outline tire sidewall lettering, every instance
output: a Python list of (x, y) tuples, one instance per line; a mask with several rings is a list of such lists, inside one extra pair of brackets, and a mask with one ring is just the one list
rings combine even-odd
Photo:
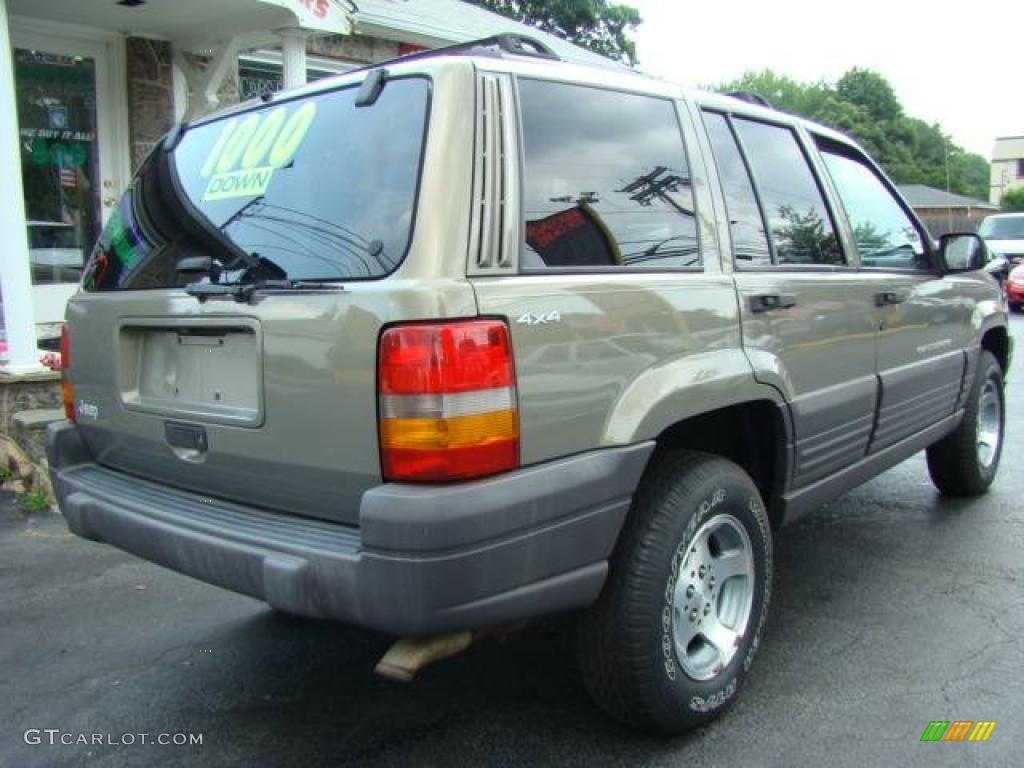
[(701, 523), (720, 505), (727, 499), (727, 493), (725, 487), (719, 487), (698, 505), (697, 511), (688, 522), (678, 545), (672, 556), (669, 575), (665, 587), (662, 611), (662, 636), (661, 647), (665, 673), (669, 680), (675, 682), (683, 673), (676, 658), (672, 633), (672, 613), (674, 590), (678, 577), (680, 565), (685, 559), (689, 543)]
[[(678, 545), (673, 552), (664, 591), (661, 615), (661, 637), (660, 650), (665, 677), (673, 687), (687, 678), (676, 658), (673, 636), (673, 600), (676, 583), (691, 540), (699, 526), (715, 512), (729, 496), (726, 487), (718, 486), (699, 505), (687, 523)], [(767, 617), (771, 594), (771, 578), (762, 578), (763, 599), (750, 644), (742, 659), (741, 670), (735, 669), (729, 677), (723, 677), (721, 688), (707, 695), (691, 695), (685, 704), (691, 711), (702, 714), (712, 713), (725, 705), (735, 697), (739, 681), (739, 675), (748, 671), (760, 645), (761, 633)], [(749, 496), (745, 505), (750, 514), (758, 523), (764, 560), (763, 574), (772, 574), (771, 536), (761, 502), (754, 496)]]

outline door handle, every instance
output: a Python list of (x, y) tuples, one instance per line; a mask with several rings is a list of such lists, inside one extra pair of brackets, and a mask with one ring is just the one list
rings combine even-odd
[(790, 294), (762, 294), (752, 296), (750, 300), (751, 312), (764, 312), (773, 310), (790, 308), (796, 305), (797, 301), (795, 296)]
[(898, 305), (906, 300), (906, 296), (904, 293), (893, 291), (879, 292), (875, 296), (876, 306)]

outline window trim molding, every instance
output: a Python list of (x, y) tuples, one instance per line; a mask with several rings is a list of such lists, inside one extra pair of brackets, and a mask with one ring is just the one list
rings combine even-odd
[[(736, 257), (735, 239), (733, 237), (731, 220), (728, 227), (732, 265), (735, 271), (748, 271), (775, 268), (779, 266), (776, 262), (776, 253), (773, 236), (765, 216), (761, 194), (744, 147), (731, 119), (732, 113), (701, 107), (701, 119), (703, 123), (703, 115), (708, 113), (717, 115), (723, 118), (726, 128), (733, 140), (749, 181), (768, 249), (769, 264), (746, 265)], [(716, 169), (719, 186), (722, 192), (725, 209), (726, 219), (730, 219), (729, 210), (729, 202), (722, 179), (722, 173), (718, 166), (718, 158), (711, 143), (711, 157)], [(710, 133), (705, 123), (704, 128), (710, 142)]]

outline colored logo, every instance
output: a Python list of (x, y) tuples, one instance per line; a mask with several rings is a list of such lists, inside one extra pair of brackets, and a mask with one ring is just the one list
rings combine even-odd
[(945, 741), (976, 741), (980, 742), (987, 741), (995, 728), (997, 721), (930, 721), (922, 734), (920, 741), (924, 742)]

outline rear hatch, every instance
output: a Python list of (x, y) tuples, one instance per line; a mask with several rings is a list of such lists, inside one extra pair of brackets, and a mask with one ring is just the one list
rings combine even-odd
[(426, 141), (431, 85), (426, 76), (391, 79), (372, 104), (357, 105), (358, 84), (264, 105), (195, 125), (152, 152), (116, 209), (84, 273), (83, 288), (68, 306), (74, 396), (80, 430), (98, 462), (139, 476), (239, 502), (350, 523), (357, 523), (359, 495), (380, 481), (376, 411), (376, 347), (382, 325), (417, 318), (444, 306), (466, 314), (476, 310), (470, 287), (464, 285), (445, 301), (423, 299), (424, 285), (395, 275), (410, 251)]

